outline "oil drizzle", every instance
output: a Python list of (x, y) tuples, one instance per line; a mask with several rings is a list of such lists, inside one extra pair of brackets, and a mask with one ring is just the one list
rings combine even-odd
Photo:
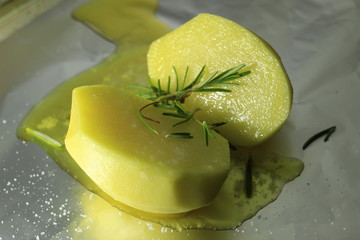
[[(185, 215), (160, 215), (143, 212), (129, 207), (116, 201), (106, 194), (87, 176), (70, 156), (63, 146), (68, 126), (71, 103), (71, 93), (74, 88), (84, 85), (99, 84), (109, 84), (120, 88), (132, 84), (147, 84), (146, 56), (149, 45), (152, 41), (168, 32), (169, 28), (153, 16), (158, 3), (153, 0), (94, 0), (82, 6), (75, 11), (73, 16), (92, 28), (107, 39), (118, 45), (117, 50), (105, 60), (94, 67), (66, 81), (54, 90), (34, 107), (25, 118), (18, 129), (18, 135), (20, 139), (36, 142), (55, 160), (60, 167), (66, 171), (89, 190), (99, 195), (113, 206), (125, 212), (142, 219), (152, 221), (178, 230), (199, 228), (204, 229), (234, 229), (246, 220), (252, 217), (261, 209), (277, 198), (285, 184), (298, 176), (303, 168), (302, 162), (296, 159), (284, 158), (272, 153), (259, 150), (252, 151), (255, 160), (252, 164), (252, 185), (257, 187), (252, 189), (252, 198), (247, 199), (245, 189), (237, 187), (239, 185), (243, 186), (245, 179), (244, 173), (246, 160), (242, 149), (233, 152), (232, 165), (229, 175), (218, 196), (210, 206), (190, 212)], [(38, 124), (50, 118), (55, 119), (46, 127)]]

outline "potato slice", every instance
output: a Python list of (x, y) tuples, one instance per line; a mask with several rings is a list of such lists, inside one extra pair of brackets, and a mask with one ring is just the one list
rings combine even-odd
[[(148, 108), (143, 112), (149, 117), (159, 120), (160, 124), (153, 123), (159, 132), (158, 135), (149, 130), (141, 121), (137, 114), (138, 110), (149, 102), (128, 92), (111, 86), (98, 85), (75, 88), (73, 92), (71, 115), (69, 129), (65, 141), (66, 148), (72, 157), (93, 181), (105, 192), (116, 200), (141, 210), (156, 213), (181, 213), (209, 205), (218, 193), (228, 173), (230, 166), (230, 154), (227, 140), (219, 135), (212, 139), (207, 147), (204, 142), (202, 128), (192, 120), (178, 127), (171, 127), (177, 120), (170, 117), (163, 116), (158, 108), (152, 107)], [(167, 133), (175, 131), (182, 132), (186, 131), (191, 132), (194, 138), (189, 140), (164, 137)]]
[(162, 82), (162, 86), (167, 87), (168, 76), (172, 79), (171, 85), (174, 91), (175, 84), (175, 76), (173, 67), (175, 67), (180, 81), (184, 78), (186, 66), (189, 66), (189, 71), (186, 79), (186, 83), (194, 79), (202, 67), (206, 64), (206, 73), (204, 78), (217, 71), (223, 71), (241, 64), (246, 64), (244, 71), (251, 70), (251, 74), (236, 80), (241, 86), (231, 87), (232, 93), (202, 93), (192, 94), (186, 101), (188, 109), (203, 109), (197, 113), (196, 117), (211, 123), (227, 121), (227, 124), (219, 128), (220, 133), (234, 145), (249, 146), (254, 146), (264, 141), (277, 132), (287, 119), (290, 112), (292, 101), (292, 87), (279, 57), (269, 45), (259, 37), (245, 28), (229, 20), (210, 14), (200, 14), (200, 15), (152, 43), (148, 53), (148, 70), (151, 78), (155, 85), (159, 78)]

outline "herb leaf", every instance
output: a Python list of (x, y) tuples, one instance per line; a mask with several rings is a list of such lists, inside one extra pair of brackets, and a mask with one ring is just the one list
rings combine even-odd
[(302, 148), (303, 150), (305, 149), (312, 143), (316, 140), (322, 137), (323, 136), (325, 136), (324, 141), (324, 142), (328, 141), (331, 135), (335, 132), (336, 128), (336, 126), (333, 126), (329, 128), (319, 132), (311, 137), (304, 143)]
[(193, 137), (190, 133), (184, 132), (179, 132), (175, 133), (171, 133), (166, 135), (165, 137), (179, 138), (184, 139), (192, 139)]
[(245, 190), (246, 196), (247, 198), (251, 198), (253, 193), (253, 189), (252, 170), (252, 155), (250, 152), (246, 163), (245, 170)]
[[(173, 125), (173, 128), (190, 120), (195, 120), (203, 129), (205, 142), (208, 147), (209, 137), (214, 137), (213, 128), (223, 125), (227, 122), (221, 122), (210, 125), (205, 121), (202, 122), (195, 119), (194, 115), (199, 109), (191, 112), (185, 109), (183, 105), (185, 99), (195, 92), (231, 92), (231, 90), (223, 87), (229, 87), (238, 86), (239, 84), (231, 81), (247, 75), (251, 72), (250, 71), (238, 72), (245, 67), (245, 63), (232, 68), (220, 73), (216, 71), (203, 81), (202, 79), (205, 73), (206, 65), (203, 66), (193, 81), (186, 85), (185, 84), (188, 75), (189, 67), (186, 67), (184, 76), (180, 85), (177, 69), (173, 65), (173, 71), (175, 75), (175, 81), (176, 87), (174, 92), (171, 92), (170, 84), (171, 80), (170, 76), (168, 77), (167, 82), (168, 84), (166, 90), (162, 88), (160, 79), (157, 80), (157, 86), (153, 85), (150, 80), (150, 87), (137, 87), (147, 92), (139, 93), (138, 95), (152, 102), (141, 108), (138, 114), (142, 122), (152, 131), (158, 134), (156, 130), (146, 123), (147, 120), (159, 123), (159, 121), (154, 120), (143, 115), (142, 111), (146, 108), (152, 106), (168, 110), (162, 114), (164, 115), (184, 119)], [(187, 139), (194, 138), (188, 133), (184, 133), (171, 133), (165, 136), (168, 137), (173, 137)]]
[(145, 120), (140, 111), (137, 111), (137, 113), (139, 117), (142, 122), (148, 129), (156, 134), (159, 134), (159, 132), (148, 124)]

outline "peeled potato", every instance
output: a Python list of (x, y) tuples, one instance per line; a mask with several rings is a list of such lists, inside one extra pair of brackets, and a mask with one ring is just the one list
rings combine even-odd
[[(209, 205), (216, 196), (227, 176), (230, 166), (230, 154), (227, 140), (216, 134), (215, 138), (211, 140), (208, 147), (204, 143), (202, 128), (196, 123), (192, 121), (177, 127), (171, 127), (177, 120), (161, 115), (160, 109), (153, 107), (146, 109), (145, 114), (151, 118), (159, 120), (160, 124), (156, 125), (159, 134), (155, 134), (144, 125), (137, 114), (138, 110), (149, 102), (126, 91), (108, 85), (76, 87), (73, 92), (71, 114), (69, 129), (65, 139), (66, 149), (88, 176), (106, 193), (116, 200), (140, 210), (155, 213), (168, 214), (185, 212)], [(171, 131), (190, 132), (195, 138), (189, 140), (164, 137)]]
[(210, 14), (201, 14), (188, 22), (152, 43), (148, 53), (148, 69), (150, 77), (155, 86), (159, 78), (162, 86), (166, 89), (168, 84), (168, 77), (171, 77), (171, 89), (175, 91), (175, 69), (181, 86), (184, 78), (186, 66), (189, 70), (184, 85), (194, 79), (204, 65), (206, 66), (205, 78), (217, 71), (223, 71), (241, 64), (246, 64), (244, 71), (252, 71), (249, 75), (234, 81), (240, 84), (239, 86), (226, 87), (233, 91), (229, 93), (220, 92), (212, 93), (193, 93), (186, 101), (186, 107), (193, 110), (198, 109), (202, 110), (195, 114), (198, 119), (205, 120), (210, 124), (224, 121), (228, 123), (218, 128), (219, 132), (234, 145), (247, 146), (253, 146), (263, 142), (279, 130), (289, 116), (292, 103), (292, 86), (281, 62), (280, 58), (272, 48), (263, 40), (252, 32), (232, 21)]

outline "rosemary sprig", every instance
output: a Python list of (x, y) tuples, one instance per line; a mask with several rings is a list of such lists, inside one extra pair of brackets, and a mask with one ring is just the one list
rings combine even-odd
[[(208, 147), (209, 137), (214, 137), (213, 129), (226, 123), (224, 122), (215, 123), (210, 125), (205, 121), (200, 121), (194, 118), (195, 113), (201, 109), (196, 109), (193, 111), (186, 110), (184, 106), (185, 99), (195, 92), (231, 92), (231, 90), (223, 87), (232, 87), (240, 84), (231, 81), (247, 75), (251, 72), (250, 71), (238, 72), (245, 67), (245, 63), (232, 68), (220, 73), (216, 72), (212, 74), (206, 79), (202, 80), (205, 73), (206, 65), (203, 66), (193, 81), (185, 85), (188, 75), (189, 67), (186, 67), (183, 79), (180, 81), (177, 69), (173, 66), (173, 71), (175, 75), (175, 91), (171, 92), (171, 79), (169, 75), (166, 88), (162, 88), (160, 79), (158, 79), (155, 86), (150, 80), (150, 87), (138, 86), (132, 86), (146, 91), (138, 94), (140, 96), (151, 101), (151, 102), (140, 109), (138, 113), (141, 120), (145, 126), (155, 133), (159, 133), (155, 129), (148, 124), (146, 120), (159, 123), (159, 121), (147, 117), (143, 114), (143, 110), (151, 106), (164, 109), (163, 115), (182, 119), (173, 125), (174, 127), (194, 119), (203, 129), (205, 142)], [(168, 137), (172, 137), (186, 139), (190, 139), (194, 137), (191, 134), (186, 132), (176, 132), (165, 135)]]

